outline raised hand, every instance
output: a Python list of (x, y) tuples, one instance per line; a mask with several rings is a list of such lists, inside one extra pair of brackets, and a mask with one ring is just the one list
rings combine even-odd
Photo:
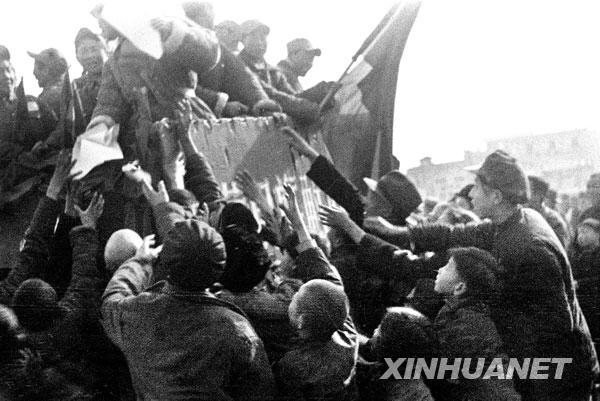
[(82, 210), (78, 205), (74, 205), (74, 208), (79, 216), (81, 221), (82, 225), (87, 227), (96, 228), (98, 219), (99, 219), (103, 212), (104, 206), (104, 200), (102, 195), (96, 192), (92, 198), (86, 210)]
[(57, 164), (47, 189), (46, 195), (53, 200), (58, 200), (59, 195), (66, 183), (74, 179), (81, 174), (81, 170), (72, 174), (71, 171), (76, 162), (75, 160), (71, 161), (71, 154), (69, 150), (63, 149), (59, 154)]
[(269, 208), (268, 203), (259, 188), (257, 184), (249, 173), (245, 170), (241, 171), (238, 171), (234, 179), (236, 183), (240, 188), (245, 196), (249, 199), (255, 202), (262, 212), (269, 212)]
[(344, 231), (347, 226), (351, 219), (345, 209), (341, 208), (325, 206), (326, 205), (320, 205), (319, 216), (321, 223), (327, 226), (340, 229)]
[(169, 197), (164, 181), (160, 181), (158, 184), (158, 190), (154, 190), (154, 188), (148, 183), (144, 182), (142, 186), (142, 191), (147, 200), (152, 207), (154, 207), (162, 203), (169, 202)]
[(138, 183), (142, 183), (147, 182), (145, 183), (151, 184), (151, 178), (150, 174), (142, 169), (139, 164), (139, 160), (135, 160), (126, 164), (122, 166), (122, 171), (128, 179)]
[(199, 153), (197, 148), (192, 139), (192, 135), (194, 124), (199, 120), (194, 119), (194, 114), (189, 100), (182, 100), (177, 103), (177, 109), (175, 112), (177, 124), (176, 125), (175, 130), (183, 150), (186, 156)]
[(163, 247), (162, 245), (155, 247), (153, 246), (156, 244), (155, 235), (153, 234), (144, 237), (142, 245), (138, 249), (135, 256), (137, 259), (141, 259), (146, 261), (151, 262), (157, 259)]
[(299, 133), (288, 126), (286, 126), (280, 130), (288, 140), (290, 146), (296, 150), (302, 155), (307, 157), (312, 163), (320, 155)]
[(68, 216), (73, 217), (77, 217), (77, 213), (75, 207), (77, 195), (82, 185), (81, 181), (77, 180), (73, 180), (68, 183), (68, 188), (65, 200), (65, 204), (64, 213)]
[(341, 230), (347, 234), (357, 245), (361, 241), (365, 233), (349, 216), (345, 209), (336, 207), (329, 207), (321, 204), (319, 212), (319, 216), (321, 223), (332, 228)]
[(297, 201), (296, 194), (293, 188), (290, 185), (286, 184), (283, 187), (285, 191), (285, 195), (287, 202), (287, 206), (283, 204), (280, 204), (280, 207), (283, 211), (292, 224), (293, 228), (297, 230), (303, 224)]

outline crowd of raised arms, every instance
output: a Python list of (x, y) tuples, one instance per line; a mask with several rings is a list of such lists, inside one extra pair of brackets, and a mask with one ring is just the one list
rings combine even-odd
[[(592, 398), (599, 369), (594, 341), (600, 334), (598, 310), (600, 273), (600, 173), (591, 176), (582, 202), (569, 208), (556, 206), (556, 193), (542, 177), (528, 176), (517, 160), (501, 149), (490, 154), (473, 174), (473, 182), (447, 200), (422, 199), (417, 187), (399, 171), (390, 171), (377, 180), (365, 179), (365, 196), (301, 132), (335, 103), (327, 95), (337, 84), (325, 81), (305, 91), (299, 82), (322, 52), (302, 37), (287, 44), (288, 57), (275, 67), (264, 60), (270, 28), (257, 20), (215, 23), (211, 3), (193, 1), (182, 4), (185, 17), (154, 18), (149, 26), (159, 33), (164, 53), (157, 59), (140, 50), (124, 32), (117, 2), (93, 8), (102, 35), (82, 27), (73, 42), (84, 74), (70, 83), (65, 58), (53, 47), (34, 54), (34, 75), (43, 90), (39, 97), (26, 96), (11, 63), (11, 50), (0, 45), (0, 238), (5, 276), (0, 282), (0, 400), (451, 400), (588, 401)], [(265, 193), (248, 171), (238, 170), (234, 182), (244, 195), (243, 201), (225, 198), (207, 156), (198, 149), (196, 122), (241, 116), (269, 118), (293, 151), (311, 166), (306, 176), (333, 201), (317, 209), (322, 232), (309, 232), (298, 188), (287, 184)], [(119, 144), (124, 159), (104, 162), (85, 174), (75, 171), (78, 136), (93, 129), (105, 134), (105, 144)]]

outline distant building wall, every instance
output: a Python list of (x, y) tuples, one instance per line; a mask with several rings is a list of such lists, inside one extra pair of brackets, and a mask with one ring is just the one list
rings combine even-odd
[(423, 196), (434, 197), (440, 200), (448, 200), (465, 185), (473, 182), (473, 175), (464, 168), (478, 165), (483, 161), (486, 155), (498, 149), (504, 150), (517, 159), (527, 173), (540, 176), (547, 180), (553, 188), (562, 193), (574, 193), (585, 189), (585, 185), (590, 174), (596, 171), (600, 171), (600, 135), (593, 131), (582, 129), (539, 135), (533, 135), (493, 140), (487, 142), (487, 152), (465, 152), (464, 160), (448, 163), (434, 164), (431, 159), (427, 157), (421, 160), (420, 166), (408, 170), (407, 174), (415, 183)]

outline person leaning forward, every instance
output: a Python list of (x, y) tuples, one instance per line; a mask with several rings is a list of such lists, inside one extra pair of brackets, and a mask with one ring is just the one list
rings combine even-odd
[[(169, 213), (172, 207), (162, 181), (151, 199), (159, 233), (164, 240), (160, 258), (156, 261), (156, 250), (141, 251), (118, 269), (109, 283), (103, 296), (102, 313), (104, 329), (114, 343), (122, 350), (128, 361), (135, 390), (139, 400), (167, 400), (178, 399), (215, 400), (268, 400), (273, 398), (275, 388), (273, 376), (262, 342), (241, 310), (234, 305), (216, 298), (207, 290), (222, 274), (225, 262), (225, 246), (219, 233), (204, 222), (184, 218), (176, 213)], [(154, 270), (153, 264), (169, 272), (169, 278), (151, 286)]]
[[(213, 68), (220, 59), (220, 50), (218, 41), (212, 32), (184, 19), (154, 20), (154, 25), (161, 35), (164, 51), (162, 57), (157, 60), (139, 50), (104, 18), (105, 9), (94, 9), (94, 13), (103, 29), (103, 35), (106, 40), (118, 39), (118, 43), (113, 55), (109, 58), (104, 67), (97, 103), (88, 129), (102, 123), (110, 127), (116, 123), (121, 124), (119, 143), (123, 149), (126, 159), (133, 159), (136, 139), (133, 132), (141, 114), (146, 113), (151, 122), (158, 121), (165, 117), (174, 118), (178, 101), (187, 99), (192, 103), (195, 114), (201, 118), (215, 118), (209, 107), (195, 96), (194, 90), (197, 80), (197, 74), (206, 72)], [(147, 106), (145, 107), (144, 91), (147, 91)]]
[[(476, 215), (487, 221), (462, 225), (427, 224), (419, 227), (398, 229), (399, 244), (410, 239), (417, 251), (442, 251), (459, 246), (475, 246), (489, 251), (498, 259), (503, 271), (500, 277), (504, 285), (499, 298), (492, 306), (492, 316), (504, 343), (509, 357), (522, 358), (572, 358), (572, 362), (565, 367), (561, 380), (517, 380), (516, 385), (524, 400), (588, 400), (592, 381), (599, 371), (597, 357), (593, 347), (589, 329), (576, 298), (570, 264), (564, 249), (548, 224), (538, 212), (521, 206), (529, 200), (529, 183), (523, 171), (515, 159), (505, 152), (498, 150), (488, 156), (480, 168), (475, 171), (475, 184), (470, 193)], [(549, 377), (553, 377), (555, 372), (549, 372)]]

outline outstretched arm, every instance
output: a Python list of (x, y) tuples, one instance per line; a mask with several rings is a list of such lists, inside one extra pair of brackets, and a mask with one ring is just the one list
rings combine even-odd
[(346, 233), (358, 247), (358, 266), (387, 280), (397, 279), (413, 281), (419, 278), (431, 277), (436, 268), (441, 267), (439, 263), (440, 259), (434, 259), (427, 257), (421, 257), (414, 255), (411, 251), (401, 249), (375, 236), (365, 233), (355, 222), (351, 220), (346, 211), (342, 209), (322, 206), (319, 215), (323, 224), (340, 230)]
[(309, 159), (311, 163), (311, 167), (307, 175), (318, 187), (336, 202), (348, 211), (353, 221), (362, 226), (364, 217), (365, 207), (361, 197), (357, 188), (342, 175), (329, 160), (322, 156), (296, 131), (289, 127), (284, 127), (280, 130), (288, 139), (291, 146), (301, 154)]
[(58, 162), (48, 187), (45, 197), (41, 198), (28, 228), (25, 233), (20, 252), (17, 266), (8, 274), (7, 278), (0, 282), (0, 303), (9, 304), (13, 294), (21, 283), (29, 278), (42, 276), (48, 264), (50, 253), (50, 242), (53, 235), (55, 225), (62, 208), (59, 196), (67, 182), (74, 177), (70, 172), (74, 162), (71, 162), (71, 154), (67, 151), (61, 151)]
[(219, 199), (223, 198), (219, 185), (212, 168), (205, 155), (198, 150), (192, 138), (192, 134), (198, 121), (192, 118), (188, 105), (183, 103), (179, 107), (183, 110), (178, 113), (177, 135), (184, 153), (186, 162), (185, 187), (195, 195), (200, 204), (213, 202)]
[(83, 210), (75, 204), (75, 208), (81, 220), (81, 225), (72, 229), (70, 235), (73, 246), (73, 264), (71, 282), (59, 304), (60, 308), (67, 314), (82, 313), (87, 309), (98, 309), (101, 293), (100, 286), (102, 278), (97, 267), (96, 259), (98, 246), (98, 234), (96, 230), (97, 221), (103, 213), (104, 201), (102, 194), (95, 193), (87, 209)]
[(342, 280), (336, 268), (330, 264), (326, 257), (311, 237), (308, 229), (302, 219), (300, 214), (295, 192), (290, 185), (284, 185), (288, 206), (281, 205), (281, 207), (291, 223), (292, 227), (298, 236), (299, 243), (296, 248), (298, 255), (296, 259), (296, 267), (294, 271), (294, 277), (298, 278), (305, 282), (314, 279), (322, 279), (330, 281), (335, 284), (342, 285)]

